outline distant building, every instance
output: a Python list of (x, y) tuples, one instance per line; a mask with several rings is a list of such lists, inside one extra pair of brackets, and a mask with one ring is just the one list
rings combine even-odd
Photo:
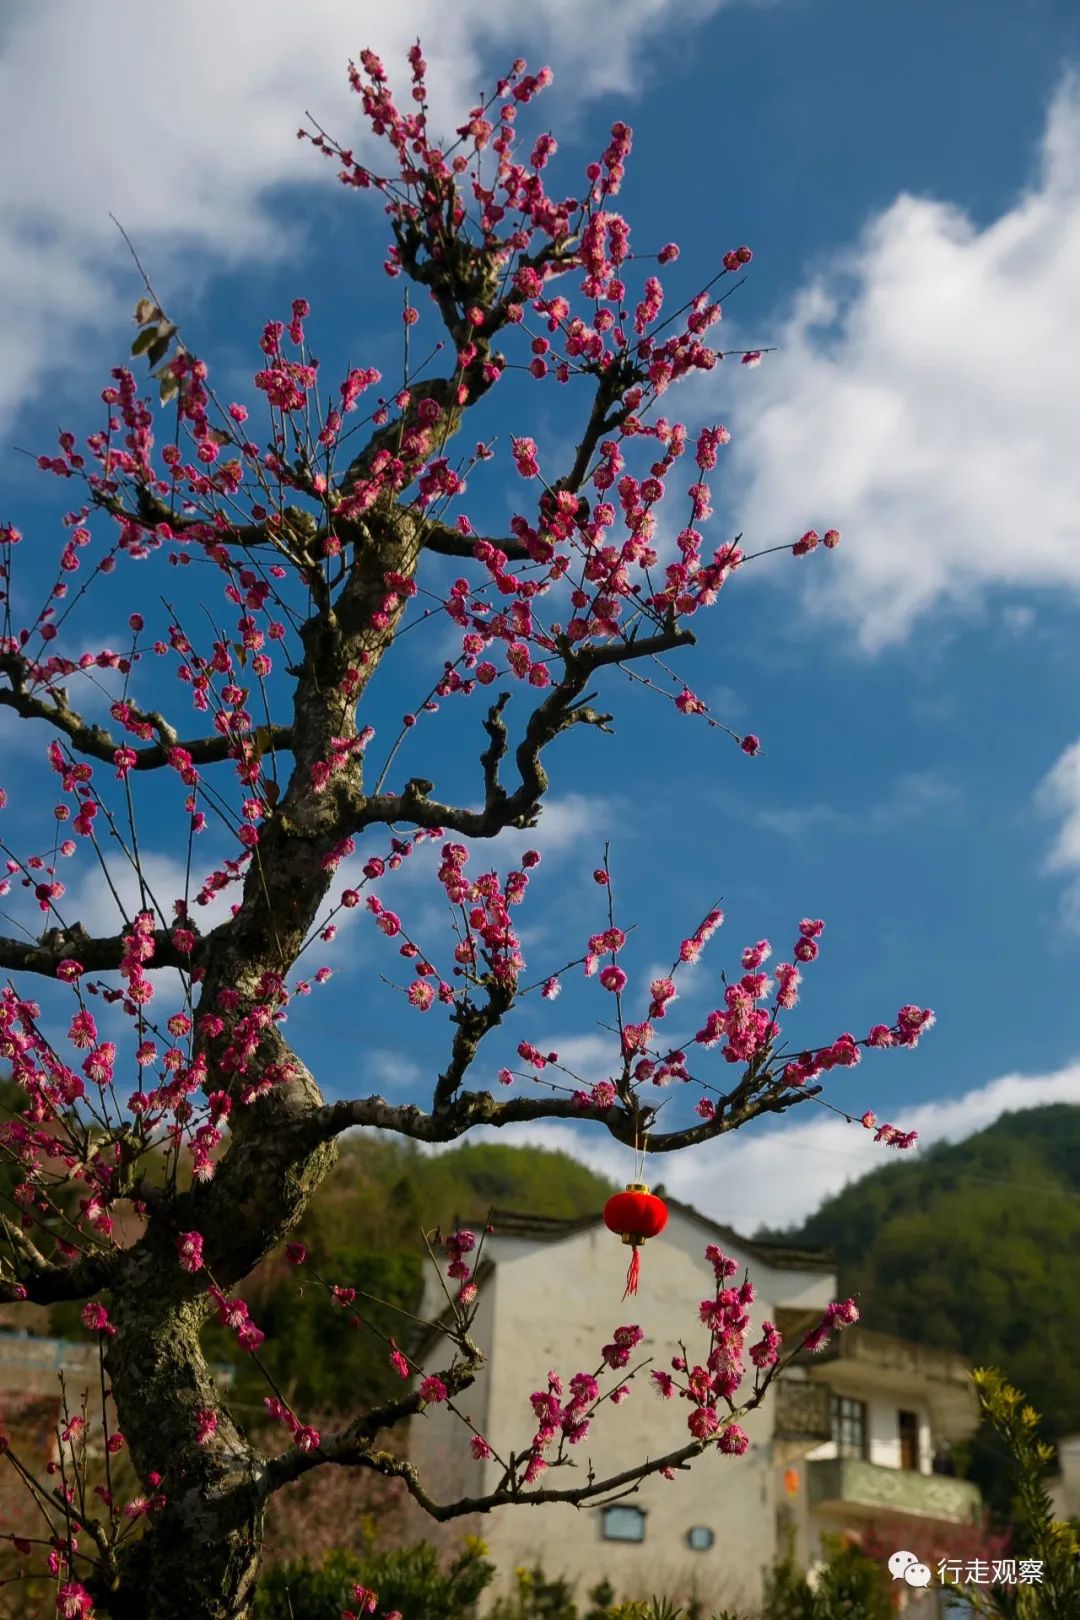
[[(99, 1378), (98, 1350), (95, 1344), (70, 1342), (14, 1328), (8, 1311), (0, 1321), (0, 1431), (22, 1462), (38, 1475), (59, 1456), (58, 1427), (62, 1423), (61, 1375), (65, 1381), (70, 1411), (79, 1412), (84, 1390), (91, 1391), (91, 1412)], [(29, 1494), (12, 1469), (5, 1467), (0, 1485), (0, 1536), (27, 1532), (35, 1517)]]
[[(468, 1524), (486, 1540), (504, 1581), (521, 1565), (575, 1580), (580, 1595), (605, 1576), (623, 1595), (697, 1596), (706, 1608), (753, 1608), (760, 1599), (764, 1573), (789, 1545), (806, 1567), (823, 1555), (822, 1537), (893, 1521), (911, 1535), (912, 1520), (934, 1531), (972, 1524), (981, 1514), (975, 1486), (941, 1472), (941, 1447), (968, 1437), (978, 1425), (977, 1403), (965, 1365), (958, 1358), (859, 1328), (845, 1330), (825, 1353), (792, 1367), (744, 1422), (752, 1444), (741, 1459), (710, 1451), (670, 1482), (654, 1475), (631, 1497), (603, 1506), (510, 1506)], [(564, 1376), (595, 1369), (615, 1326), (637, 1322), (646, 1335), (635, 1357), (666, 1369), (685, 1340), (691, 1359), (705, 1359), (696, 1306), (713, 1288), (703, 1246), (714, 1241), (749, 1273), (758, 1294), (752, 1320), (772, 1319), (793, 1344), (837, 1294), (831, 1259), (779, 1243), (746, 1239), (668, 1198), (668, 1228), (643, 1249), (640, 1295), (622, 1302), (627, 1250), (604, 1228), (600, 1216), (566, 1221), (497, 1212), (483, 1250), (481, 1304), (473, 1335), (490, 1356), (485, 1370), (458, 1403), (493, 1446), (522, 1450), (536, 1429), (528, 1394), (546, 1387), (549, 1368)], [(685, 1401), (659, 1399), (644, 1373), (633, 1380), (631, 1398), (617, 1410), (602, 1407), (588, 1439), (574, 1451), (576, 1467), (548, 1471), (542, 1483), (559, 1488), (585, 1481), (590, 1465), (601, 1478), (687, 1442)], [(441, 1500), (484, 1494), (498, 1485), (499, 1466), (472, 1458), (466, 1426), (436, 1405), (411, 1425), (410, 1455), (432, 1495)], [(433, 1280), (424, 1315), (438, 1318), (441, 1296)], [(439, 1366), (439, 1345), (432, 1339), (423, 1356), (429, 1370)]]
[[(22, 1462), (39, 1477), (60, 1455), (58, 1432), (65, 1422), (62, 1389), (66, 1391), (68, 1416), (81, 1412), (85, 1393), (89, 1424), (86, 1437), (87, 1455), (93, 1465), (102, 1457), (99, 1348), (96, 1342), (63, 1340), (41, 1332), (29, 1332), (21, 1323), (44, 1328), (49, 1314), (41, 1307), (16, 1305), (0, 1308), (0, 1432)], [(0, 1536), (26, 1531), (35, 1519), (29, 1492), (11, 1468), (0, 1470)], [(230, 1386), (234, 1375), (232, 1367), (215, 1363), (214, 1372), (222, 1387)], [(115, 1409), (110, 1397), (108, 1408), (109, 1431), (115, 1433), (118, 1427)]]
[(1080, 1434), (1075, 1434), (1062, 1438), (1058, 1443), (1058, 1472), (1048, 1483), (1055, 1516), (1059, 1520), (1080, 1520)]
[[(873, 1331), (861, 1324), (838, 1335), (822, 1353), (801, 1356), (777, 1383), (773, 1422), (773, 1454), (792, 1490), (778, 1520), (782, 1537), (792, 1539), (798, 1561), (808, 1566), (821, 1556), (825, 1539), (873, 1528), (879, 1537), (891, 1523), (905, 1533), (896, 1550), (918, 1538), (914, 1551), (932, 1565), (948, 1548), (950, 1527), (976, 1524), (981, 1514), (981, 1495), (972, 1483), (956, 1477), (949, 1448), (976, 1432), (979, 1409), (968, 1365), (956, 1355)], [(788, 1343), (795, 1342), (814, 1323), (781, 1307), (776, 1322)]]

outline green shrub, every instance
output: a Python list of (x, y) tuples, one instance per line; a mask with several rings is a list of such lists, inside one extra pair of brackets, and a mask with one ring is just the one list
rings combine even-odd
[[(522, 1568), (515, 1570), (515, 1584), (510, 1594), (498, 1596), (489, 1613), (489, 1620), (579, 1620), (579, 1612), (575, 1599), (573, 1585), (562, 1578), (549, 1579), (540, 1567)], [(637, 1620), (641, 1605), (615, 1603), (615, 1588), (605, 1577), (587, 1592), (588, 1605), (580, 1616), (580, 1620)]]
[(317, 1567), (306, 1561), (280, 1564), (267, 1570), (256, 1596), (255, 1620), (339, 1620), (343, 1610), (351, 1604), (355, 1584), (378, 1593), (380, 1615), (396, 1609), (408, 1620), (467, 1620), (475, 1611), (476, 1603), (495, 1575), (494, 1566), (485, 1558), (486, 1548), (477, 1538), (469, 1537), (446, 1567), (442, 1568), (437, 1551), (428, 1544), (361, 1555), (342, 1551), (331, 1552)]
[(1072, 1526), (1056, 1521), (1043, 1478), (1054, 1456), (1051, 1448), (1039, 1438), (1040, 1418), (1018, 1389), (1012, 1387), (996, 1369), (978, 1369), (973, 1375), (984, 1418), (1008, 1452), (1010, 1460), (1008, 1483), (1013, 1496), (1014, 1537), (1019, 1555), (1040, 1562), (1042, 1580), (1026, 1585), (1002, 1584), (988, 1588), (958, 1587), (958, 1596), (966, 1600), (972, 1612), (999, 1620), (1075, 1620), (1080, 1614), (1080, 1542)]

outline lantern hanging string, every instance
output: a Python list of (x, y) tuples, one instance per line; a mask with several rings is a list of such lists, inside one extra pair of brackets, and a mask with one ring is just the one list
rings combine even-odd
[(639, 1138), (638, 1129), (638, 1121), (635, 1116), (635, 1141), (634, 1145), (636, 1169), (635, 1179), (639, 1182), (644, 1182), (645, 1161), (648, 1150), (648, 1129), (644, 1134), (643, 1138)]

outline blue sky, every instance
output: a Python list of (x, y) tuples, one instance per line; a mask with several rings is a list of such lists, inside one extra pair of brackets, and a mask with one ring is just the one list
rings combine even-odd
[[(369, 4), (324, 0), (303, 9), (265, 4), (254, 38), (249, 7), (219, 4), (209, 40), (204, 9), (185, 3), (148, 15), (135, 41), (119, 7), (11, 7), (0, 30), (0, 88), (20, 136), (21, 163), (0, 179), (2, 510), (46, 553), (64, 504), (16, 448), (48, 449), (58, 421), (83, 433), (98, 425), (92, 401), (131, 340), (128, 316), (140, 291), (108, 213), (116, 213), (226, 395), (257, 403), (250, 381), (261, 322), (304, 294), (315, 307), (309, 329), (330, 381), (351, 364), (394, 365), (395, 295), (380, 273), (384, 230), (376, 208), (342, 191), (295, 133), (306, 109), (345, 141), (359, 131), (344, 64), (368, 40), (395, 66), (419, 31), (443, 108), (456, 111), (516, 53), (555, 65), (556, 84), (536, 116), (558, 130), (568, 190), (617, 115), (634, 125), (634, 158), (620, 203), (641, 246), (677, 239), (683, 253), (669, 286), (689, 292), (725, 249), (748, 241), (756, 257), (722, 327), (730, 346), (779, 345), (757, 371), (728, 366), (670, 399), (686, 421), (725, 421), (733, 435), (717, 490), (716, 540), (740, 528), (755, 549), (836, 523), (842, 548), (801, 562), (782, 555), (745, 570), (702, 626), (702, 644), (679, 665), (725, 721), (764, 740), (758, 759), (613, 679), (601, 694), (619, 717), (616, 737), (575, 736), (556, 745), (551, 809), (533, 841), (546, 853), (526, 915), (531, 964), (555, 966), (601, 918), (588, 874), (611, 836), (621, 921), (636, 923), (632, 980), (641, 986), (720, 894), (729, 918), (669, 1019), (680, 1032), (696, 1027), (741, 947), (765, 934), (784, 956), (803, 914), (829, 922), (791, 1028), (799, 1044), (865, 1028), (909, 1000), (935, 1007), (939, 1025), (915, 1053), (881, 1054), (836, 1080), (835, 1101), (938, 1137), (963, 1135), (1010, 1107), (1080, 1096), (1080, 1054), (1072, 1014), (1080, 937), (1079, 473), (1070, 431), (1079, 372), (1080, 30), (1065, 0), (952, 4), (787, 0), (766, 4), (535, 4), (522, 17), (472, 6), (413, 5), (391, 21)], [(293, 1019), (296, 1042), (331, 1092), (421, 1098), (445, 1046), (438, 1015), (409, 1015), (373, 978), (395, 964), (360, 920), (326, 958), (338, 973)], [(757, 1126), (657, 1168), (654, 1176), (711, 1212), (745, 1226), (797, 1217), (879, 1156), (863, 1133), (810, 1104), (784, 1123)], [(607, 1073), (600, 991), (574, 983), (556, 1004), (527, 1007), (514, 1031), (575, 1060), (591, 1080)], [(402, 762), (467, 797), (479, 714), (461, 712)], [(532, 432), (552, 456), (568, 439), (562, 396), (528, 386), (500, 398), (500, 431)], [(15, 828), (33, 823), (35, 757), (0, 714)], [(72, 633), (118, 641), (135, 589), (129, 572)], [(629, 1156), (595, 1133), (553, 1126), (532, 1131), (622, 1176)], [(429, 869), (382, 897), (439, 938)], [(471, 492), (467, 510), (486, 524), (506, 520), (513, 492), (504, 465)], [(412, 665), (373, 694), (374, 720), (386, 727), (420, 695)], [(166, 894), (172, 877), (163, 807), (149, 788), (150, 852)], [(90, 873), (71, 884), (85, 922), (113, 920)]]

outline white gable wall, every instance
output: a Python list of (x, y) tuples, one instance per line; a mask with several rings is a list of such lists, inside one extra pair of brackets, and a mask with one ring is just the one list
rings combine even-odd
[[(472, 1433), (461, 1419), (445, 1405), (431, 1405), (409, 1425), (409, 1456), (418, 1468), (425, 1487), (438, 1502), (445, 1503), (476, 1493), (481, 1487), (481, 1468), (468, 1450)], [(471, 1335), (479, 1347), (489, 1351), (494, 1341), (499, 1279), (497, 1270), (488, 1276), (481, 1295)], [(489, 1405), (491, 1384), (486, 1371), (473, 1385), (455, 1398), (453, 1405), (471, 1420), (482, 1434), (490, 1427)], [(454, 1348), (444, 1339), (430, 1348), (423, 1357), (425, 1371), (434, 1374), (448, 1365)], [(437, 1318), (440, 1305), (446, 1309), (446, 1297), (436, 1281), (433, 1292), (426, 1284), (422, 1314)]]

